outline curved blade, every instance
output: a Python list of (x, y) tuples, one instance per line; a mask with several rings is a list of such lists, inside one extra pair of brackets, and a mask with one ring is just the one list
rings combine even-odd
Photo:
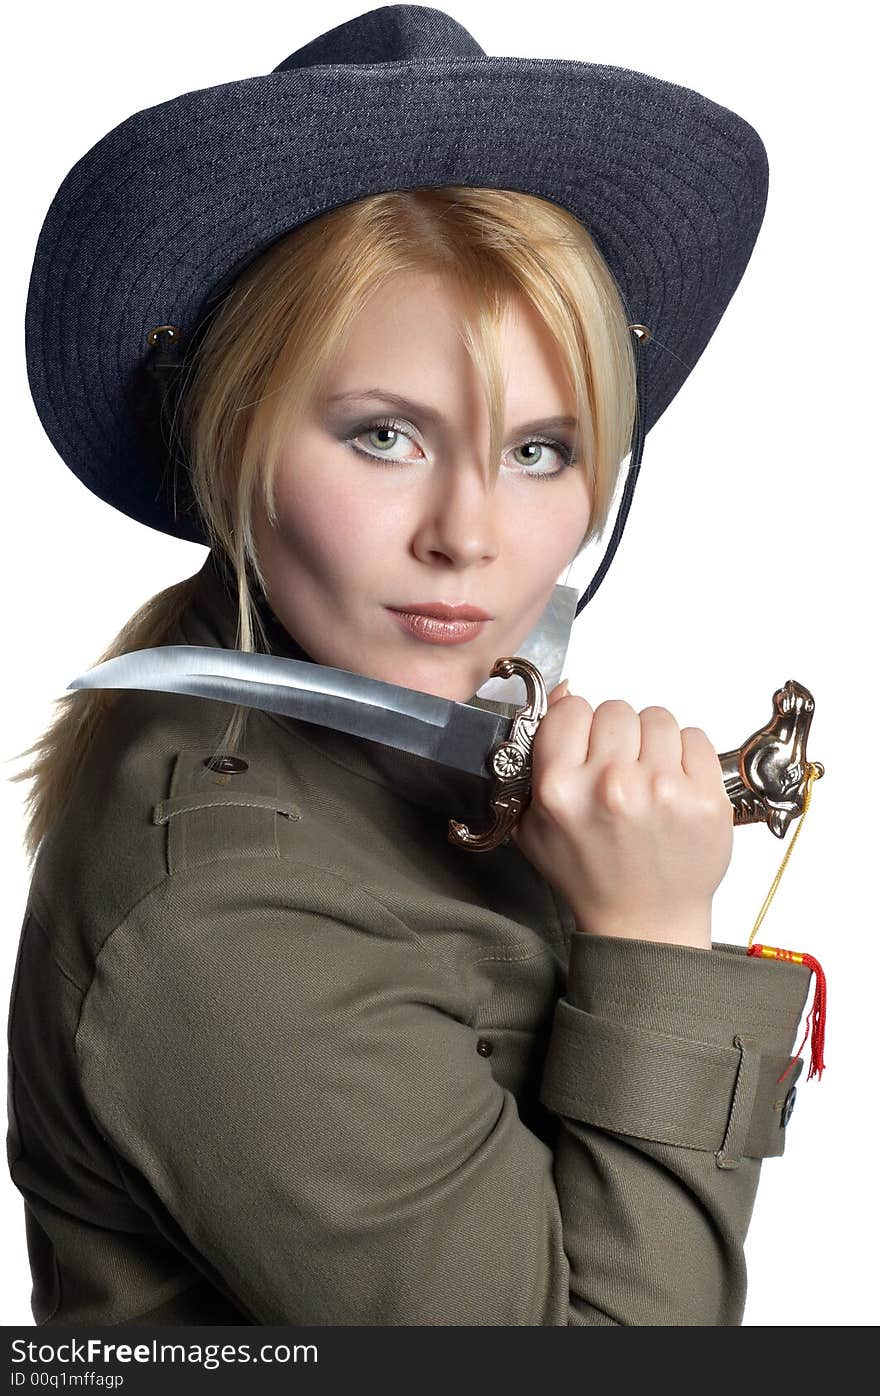
[(490, 750), (508, 734), (512, 721), (503, 715), (352, 672), (284, 657), (211, 647), (173, 645), (135, 651), (109, 659), (74, 679), (67, 689), (100, 689), (121, 688), (161, 691), (200, 696), (287, 715), (306, 722), (340, 730), (425, 757), (440, 764), (490, 778), (485, 764)]

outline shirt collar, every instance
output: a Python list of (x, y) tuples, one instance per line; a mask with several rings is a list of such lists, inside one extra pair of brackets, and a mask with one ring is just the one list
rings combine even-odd
[[(480, 776), (446, 767), (420, 756), (377, 743), (363, 737), (257, 709), (262, 717), (280, 725), (291, 737), (322, 753), (327, 759), (359, 777), (376, 782), (402, 796), (474, 825), (475, 829), (485, 828), (490, 823), (489, 782)], [(193, 580), (193, 587), (178, 622), (177, 643), (238, 649), (238, 605), (236, 577), (223, 556), (212, 550)], [(264, 625), (269, 653), (310, 662), (315, 662), (278, 619), (255, 581), (251, 579), (252, 595)], [(467, 700), (471, 705), (512, 718), (519, 707), (474, 696)]]

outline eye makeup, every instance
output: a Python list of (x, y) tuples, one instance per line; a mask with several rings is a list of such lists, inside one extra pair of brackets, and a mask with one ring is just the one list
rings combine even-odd
[[(385, 430), (410, 438), (416, 437), (415, 429), (408, 423), (389, 417), (377, 417), (352, 423), (347, 429), (334, 431), (338, 439), (351, 448), (355, 453), (372, 461), (382, 467), (401, 468), (414, 462), (389, 458), (383, 460), (381, 454), (368, 451), (354, 444), (358, 437), (367, 435), (371, 432)], [(550, 472), (538, 472), (525, 467), (520, 467), (516, 473), (533, 480), (550, 480), (559, 478), (566, 469), (577, 464), (572, 448), (563, 441), (549, 436), (531, 435), (525, 437), (509, 449), (517, 450), (527, 445), (537, 445), (555, 451), (563, 462), (557, 470)]]

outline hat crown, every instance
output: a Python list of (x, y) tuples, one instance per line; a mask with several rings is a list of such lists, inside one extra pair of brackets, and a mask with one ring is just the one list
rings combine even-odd
[(298, 49), (275, 68), (274, 72), (325, 64), (367, 64), (402, 61), (435, 61), (447, 58), (486, 57), (485, 52), (465, 28), (445, 12), (426, 6), (399, 4), (379, 7), (340, 24)]

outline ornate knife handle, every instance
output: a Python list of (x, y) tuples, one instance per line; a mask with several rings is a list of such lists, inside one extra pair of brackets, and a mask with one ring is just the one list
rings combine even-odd
[[(767, 725), (757, 730), (739, 748), (719, 755), (725, 788), (734, 808), (734, 825), (765, 822), (776, 837), (783, 838), (791, 821), (803, 811), (810, 767), (815, 778), (824, 776), (824, 765), (807, 760), (806, 743), (815, 707), (814, 698), (804, 686), (790, 679), (773, 694), (773, 713)], [(548, 708), (546, 687), (540, 670), (526, 658), (516, 656), (497, 659), (491, 677), (522, 677), (527, 691), (527, 702), (514, 718), (508, 737), (492, 749), (487, 760), (493, 777), (490, 804), (495, 822), (482, 834), (471, 833), (467, 825), (455, 820), (449, 820), (448, 841), (470, 851), (485, 852), (509, 841), (510, 831), (531, 799), (531, 754), (533, 738)]]

